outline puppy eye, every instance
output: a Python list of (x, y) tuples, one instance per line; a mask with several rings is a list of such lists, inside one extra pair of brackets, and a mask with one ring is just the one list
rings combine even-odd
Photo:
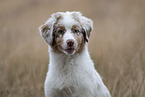
[(64, 30), (60, 29), (59, 30), (58, 28), (57, 33), (62, 34), (64, 33)]
[(76, 29), (72, 32), (79, 33), (79, 30)]
[(73, 31), (75, 35), (79, 36), (80, 34), (80, 30), (76, 29), (73, 30)]

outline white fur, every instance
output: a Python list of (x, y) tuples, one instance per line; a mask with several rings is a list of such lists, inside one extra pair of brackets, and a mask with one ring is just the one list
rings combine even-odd
[[(77, 22), (73, 19), (71, 14), (68, 12), (67, 11), (65, 15), (63, 15), (63, 19), (62, 22), (64, 25), (66, 29), (66, 33), (64, 34), (63, 39), (64, 42), (62, 43), (64, 43), (63, 46), (65, 50), (67, 47), (66, 41), (69, 39), (75, 40), (74, 41), (76, 45), (76, 41), (74, 37), (71, 32), (72, 32), (71, 29), (71, 27), (75, 24), (77, 24)], [(67, 15), (67, 13), (68, 13), (68, 14)]]
[[(85, 46), (81, 53), (71, 54), (72, 55), (67, 54), (54, 52), (53, 47), (52, 49), (50, 45), (49, 48), (49, 56), (50, 60), (49, 65), (49, 69), (46, 77), (45, 84), (45, 96), (48, 97), (111, 97), (111, 96), (108, 90), (104, 84), (100, 76), (96, 70), (95, 70), (93, 61), (92, 61), (88, 52), (87, 43), (85, 43)], [(77, 12), (71, 12), (61, 13), (60, 12), (56, 14), (51, 15), (53, 16), (52, 17), (58, 18), (60, 13), (62, 15), (63, 17), (63, 21), (61, 21), (65, 26), (68, 32), (65, 33), (63, 37), (63, 43), (64, 47), (66, 46), (66, 42), (68, 39), (72, 39), (75, 40), (74, 36), (72, 35), (70, 30), (69, 30), (72, 26), (74, 24), (79, 23), (83, 26), (86, 31), (91, 27), (92, 29), (92, 21), (89, 19), (83, 16), (81, 16), (81, 13)], [(50, 18), (45, 24), (51, 27), (55, 20), (54, 18)], [(47, 33), (43, 33), (42, 36), (46, 41), (49, 41), (47, 43), (51, 45), (51, 41), (52, 37), (48, 40), (47, 40), (44, 35)], [(76, 19), (80, 19), (80, 22), (76, 22), (73, 18), (74, 15)], [(52, 35), (52, 32), (49, 30), (50, 35)], [(40, 30), (41, 31), (42, 31), (41, 27)]]
[[(49, 48), (50, 58), (49, 71), (48, 71), (45, 83), (45, 93), (46, 97), (111, 97), (108, 90), (104, 84), (101, 78), (97, 72), (94, 67), (94, 63), (92, 61), (88, 52), (87, 45), (86, 45), (83, 52), (81, 54), (77, 54), (73, 56), (63, 55), (65, 54), (59, 54), (59, 55), (52, 50), (51, 47)], [(65, 94), (63, 91), (64, 88), (67, 89), (67, 93)], [(68, 96), (65, 95), (67, 94)], [(71, 89), (72, 87), (72, 91)]]

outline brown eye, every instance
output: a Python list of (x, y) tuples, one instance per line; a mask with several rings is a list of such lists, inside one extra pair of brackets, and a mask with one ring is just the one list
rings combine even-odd
[(79, 33), (79, 30), (75, 29), (74, 31), (75, 33)]
[(73, 31), (78, 37), (80, 34), (80, 30), (78, 29), (74, 29)]
[(57, 32), (59, 34), (63, 34), (64, 32), (64, 30), (62, 29), (58, 29)]

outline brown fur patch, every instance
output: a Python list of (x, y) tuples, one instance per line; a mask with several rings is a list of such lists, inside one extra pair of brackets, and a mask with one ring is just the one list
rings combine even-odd
[[(60, 53), (62, 52), (62, 47), (61, 47), (63, 40), (63, 36), (65, 32), (65, 27), (64, 27), (60, 25), (56, 24), (54, 25), (53, 34), (53, 42), (51, 47), (52, 47), (55, 52)], [(60, 33), (59, 30), (62, 30), (63, 32), (64, 33)]]
[(80, 37), (75, 37), (78, 43), (78, 47), (76, 48), (78, 48), (76, 52), (77, 53), (81, 53), (83, 51), (86, 41), (85, 41), (82, 33), (79, 34), (81, 34)]
[[(85, 43), (84, 36), (82, 31), (83, 31), (81, 27), (81, 26), (74, 25), (73, 27), (72, 25), (72, 32), (73, 30), (77, 30), (80, 31), (76, 33), (75, 31), (74, 33), (75, 35), (74, 36), (78, 44), (77, 50), (76, 53), (81, 53), (83, 51)], [(77, 34), (78, 33), (80, 34)]]

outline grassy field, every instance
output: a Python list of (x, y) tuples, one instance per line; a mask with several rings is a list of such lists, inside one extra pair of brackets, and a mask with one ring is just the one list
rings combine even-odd
[(89, 51), (97, 69), (111, 93), (112, 97), (145, 97), (145, 11), (145, 0), (85, 0), (81, 1), (77, 0), (16, 0), (0, 0), (0, 97), (44, 97), (43, 85), (48, 67), (49, 59), (48, 61), (47, 45), (45, 41), (41, 38), (39, 34), (38, 27), (53, 13), (59, 11), (74, 11), (72, 10), (80, 11), (86, 16), (90, 18), (94, 21), (94, 29), (91, 35), (89, 42)]

